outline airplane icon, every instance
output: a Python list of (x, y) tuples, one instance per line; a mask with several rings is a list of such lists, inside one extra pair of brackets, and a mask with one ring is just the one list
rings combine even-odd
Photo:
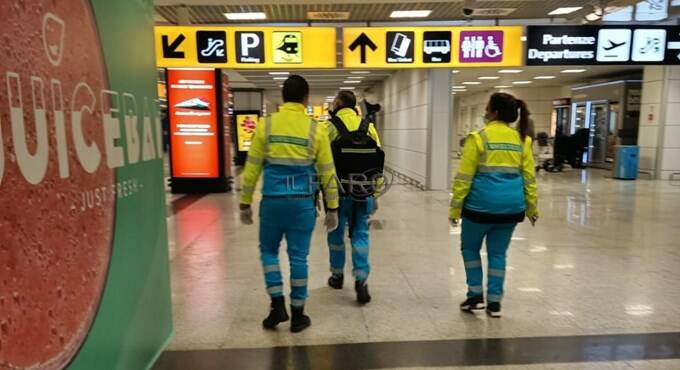
[(626, 41), (624, 41), (620, 43), (616, 43), (611, 40), (608, 40), (609, 44), (609, 46), (606, 46), (602, 48), (606, 51), (609, 51), (617, 48), (626, 44)]

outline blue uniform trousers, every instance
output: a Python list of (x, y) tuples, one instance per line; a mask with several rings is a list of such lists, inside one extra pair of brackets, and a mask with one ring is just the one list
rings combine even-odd
[(283, 297), (283, 282), (279, 262), (278, 253), (281, 240), (285, 237), (287, 244), (287, 251), (290, 263), (291, 305), (295, 307), (304, 306), (307, 295), (308, 266), (307, 259), (309, 253), (311, 238), (316, 219), (316, 212), (312, 197), (300, 199), (282, 197), (270, 198), (265, 197), (261, 202), (260, 211), (260, 251), (267, 291), (271, 297)]
[(478, 224), (463, 217), (461, 236), (462, 254), (467, 278), (468, 292), (467, 297), (483, 295), (483, 274), (480, 250), (484, 239), (486, 239), (488, 260), (487, 285), (487, 301), (492, 302), (501, 302), (504, 292), (503, 288), (506, 269), (506, 254), (515, 228), (517, 223), (501, 224)]
[(363, 281), (367, 279), (370, 272), (369, 255), (369, 217), (373, 210), (374, 199), (371, 197), (363, 201), (354, 200), (350, 198), (342, 198), (340, 201), (340, 207), (338, 211), (338, 216), (339, 222), (336, 230), (328, 234), (327, 240), (328, 240), (330, 260), (331, 272), (335, 274), (343, 274), (346, 258), (345, 237), (345, 230), (350, 228), (350, 238), (352, 249), (353, 274), (358, 281)]

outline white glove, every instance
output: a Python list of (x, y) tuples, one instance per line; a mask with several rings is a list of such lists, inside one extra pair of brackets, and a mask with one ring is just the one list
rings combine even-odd
[(337, 210), (330, 211), (329, 209), (326, 214), (324, 224), (328, 233), (335, 231), (338, 227), (338, 214)]
[(247, 225), (252, 225), (253, 223), (253, 212), (251, 207), (246, 207), (248, 208), (241, 208), (240, 211), (240, 220), (242, 224)]

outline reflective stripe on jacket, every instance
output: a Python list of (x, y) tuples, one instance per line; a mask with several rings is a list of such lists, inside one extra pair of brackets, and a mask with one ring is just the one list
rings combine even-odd
[(537, 189), (531, 137), (527, 137), (523, 145), (518, 131), (501, 121), (494, 121), (489, 123), (485, 129), (471, 134), (465, 143), (458, 173), (455, 178), (449, 215), (450, 219), (460, 219), (463, 208), (478, 213), (496, 215), (508, 215), (525, 213), (529, 218), (538, 214), (537, 203)]
[(261, 119), (256, 129), (248, 155), (243, 176), (241, 202), (245, 204), (251, 204), (258, 178), (264, 169), (262, 193), (265, 196), (313, 195), (318, 188), (315, 184), (320, 183), (324, 192), (324, 198), (329, 209), (337, 209), (339, 197), (332, 154), (327, 130), (324, 125), (318, 123), (307, 116), (303, 105), (298, 103), (284, 103), (278, 111), (267, 118)]

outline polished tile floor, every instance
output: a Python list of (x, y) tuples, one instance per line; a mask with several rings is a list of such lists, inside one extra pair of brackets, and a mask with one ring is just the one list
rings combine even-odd
[[(518, 227), (510, 249), (503, 318), (491, 320), (483, 315), (460, 314), (457, 307), (466, 292), (463, 265), (459, 250), (459, 229), (452, 229), (447, 222), (448, 192), (424, 192), (405, 185), (395, 185), (380, 201), (381, 208), (372, 220), (371, 249), (372, 274), (369, 281), (374, 301), (364, 307), (357, 306), (350, 281), (342, 292), (327, 288), (328, 252), (320, 219), (315, 232), (310, 257), (310, 297), (306, 308), (314, 324), (304, 333), (291, 334), (285, 324), (277, 332), (263, 331), (260, 324), (268, 309), (257, 249), (257, 225), (243, 226), (238, 223), (238, 201), (235, 193), (197, 197), (169, 197), (170, 252), (174, 313), (174, 339), (167, 350), (191, 352), (169, 352), (162, 356), (157, 368), (171, 368), (177, 353), (200, 357), (204, 350), (295, 348), (323, 345), (395, 343), (413, 342), (421, 346), (429, 341), (460, 341), (484, 338), (525, 338), (662, 333), (680, 334), (680, 183), (644, 180), (620, 181), (607, 178), (607, 172), (592, 170), (539, 175), (541, 219), (534, 229), (527, 222)], [(570, 362), (547, 359), (504, 365), (503, 358), (482, 369), (680, 369), (678, 335), (661, 338), (662, 355), (649, 356), (644, 343), (622, 344), (624, 350), (634, 352), (632, 356), (593, 358), (586, 356)], [(432, 366), (431, 362), (398, 365), (402, 367)], [(450, 362), (441, 365), (459, 366), (468, 362)], [(281, 261), (287, 276), (286, 258)], [(532, 350), (540, 353), (541, 344)]]

